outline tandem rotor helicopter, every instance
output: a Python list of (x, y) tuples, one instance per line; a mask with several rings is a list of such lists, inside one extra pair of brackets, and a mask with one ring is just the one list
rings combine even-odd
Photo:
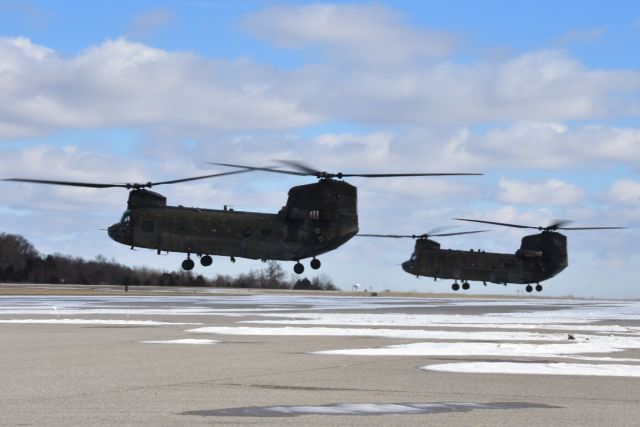
[[(108, 227), (108, 235), (117, 242), (135, 248), (147, 248), (162, 252), (178, 252), (187, 254), (187, 258), (182, 261), (182, 269), (192, 270), (195, 264), (191, 256), (196, 255), (204, 267), (212, 264), (212, 255), (227, 256), (234, 262), (236, 257), (265, 260), (295, 261), (294, 270), (298, 275), (304, 272), (303, 259), (312, 258), (310, 264), (312, 269), (320, 269), (321, 263), (317, 256), (338, 248), (358, 233), (357, 188), (342, 180), (347, 177), (379, 178), (396, 177), (482, 175), (474, 173), (424, 173), (368, 174), (332, 173), (317, 170), (296, 161), (278, 161), (294, 170), (284, 170), (273, 167), (258, 167), (216, 163), (211, 164), (236, 168), (229, 172), (159, 182), (112, 184), (18, 178), (5, 179), (5, 181), (93, 188), (124, 188), (129, 190), (127, 208), (119, 222)], [(284, 174), (316, 177), (319, 182), (291, 187), (286, 204), (275, 214), (235, 211), (226, 207), (222, 210), (177, 206), (168, 206), (166, 197), (149, 189), (157, 186), (218, 177), (254, 171), (262, 171)]]
[[(526, 285), (525, 290), (532, 293), (534, 283), (536, 291), (540, 292), (544, 289), (540, 283), (557, 275), (568, 266), (567, 238), (557, 230), (591, 230), (622, 229), (626, 227), (564, 227), (570, 221), (558, 221), (545, 227), (539, 226), (530, 226), (470, 219), (456, 218), (456, 220), (526, 229), (537, 229), (539, 233), (523, 237), (520, 248), (513, 254), (495, 253), (481, 251), (441, 249), (440, 244), (428, 237), (445, 236), (478, 233), (486, 230), (439, 234), (404, 235), (359, 234), (359, 236), (394, 238), (411, 238), (416, 239), (414, 251), (410, 259), (402, 264), (402, 269), (411, 275), (432, 277), (436, 279), (453, 279), (452, 289), (457, 292), (461, 287), (465, 290), (470, 288), (468, 281), (482, 281), (486, 287), (487, 282), (507, 285), (509, 283)], [(462, 282), (460, 287), (458, 280)]]

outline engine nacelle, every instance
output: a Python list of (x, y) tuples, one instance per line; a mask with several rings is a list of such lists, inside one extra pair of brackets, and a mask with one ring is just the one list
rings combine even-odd
[(143, 189), (135, 190), (130, 192), (128, 200), (128, 208), (131, 209), (142, 207), (159, 208), (166, 207), (167, 203), (166, 197), (158, 193), (149, 190)]

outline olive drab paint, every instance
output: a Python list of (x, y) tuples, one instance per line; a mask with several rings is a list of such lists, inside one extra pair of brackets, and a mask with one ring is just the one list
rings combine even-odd
[(154, 249), (158, 251), (179, 252), (198, 255), (213, 255), (259, 259), (293, 261), (316, 256), (335, 249), (351, 239), (358, 231), (357, 202), (357, 188), (345, 182), (336, 180), (321, 180), (316, 183), (291, 187), (286, 205), (276, 214), (237, 211), (226, 209), (219, 210), (167, 205), (166, 198), (160, 194), (146, 189), (134, 190), (130, 192), (127, 211), (123, 214), (121, 221), (108, 228), (109, 237), (118, 242), (133, 247)]
[(460, 250), (442, 249), (439, 243), (427, 238), (420, 238), (416, 240), (414, 251), (410, 259), (402, 264), (403, 270), (412, 275), (432, 277), (436, 279), (451, 279), (465, 283), (469, 281), (477, 281), (504, 284), (510, 283), (517, 284), (525, 284), (538, 283), (556, 276), (568, 266), (567, 241), (566, 236), (558, 232), (552, 231), (544, 231), (523, 238), (519, 249), (513, 254), (486, 252), (479, 250)]

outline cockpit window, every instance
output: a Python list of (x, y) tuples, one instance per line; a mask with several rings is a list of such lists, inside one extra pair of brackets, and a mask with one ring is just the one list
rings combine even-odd
[(412, 261), (416, 261), (417, 257), (416, 253), (413, 253), (410, 259)]
[(125, 211), (122, 216), (120, 223), (126, 226), (130, 225), (131, 221), (131, 215), (130, 211)]

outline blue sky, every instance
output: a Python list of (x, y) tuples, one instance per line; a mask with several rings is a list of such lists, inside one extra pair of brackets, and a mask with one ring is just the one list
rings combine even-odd
[[(640, 57), (633, 52), (640, 39), (640, 9), (633, 1), (596, 2), (493, 1), (477, 2), (295, 2), (194, 0), (157, 2), (0, 1), (0, 175), (116, 182), (167, 179), (212, 172), (206, 161), (263, 163), (282, 157), (306, 161), (321, 169), (350, 172), (465, 171), (486, 173), (484, 177), (379, 181), (352, 180), (360, 189), (360, 228), (363, 233), (422, 233), (462, 216), (543, 226), (553, 219), (574, 219), (577, 225), (622, 225), (630, 228), (622, 232), (578, 233), (570, 235), (570, 268), (545, 286), (547, 295), (640, 297), (640, 287), (634, 287), (640, 260), (637, 226), (640, 222)], [(45, 252), (60, 252), (92, 258), (101, 253), (128, 264), (174, 269), (183, 256), (158, 257), (146, 251), (131, 252), (109, 240), (100, 229), (119, 219), (127, 195), (119, 192), (4, 185), (0, 201), (0, 231), (21, 233)], [(357, 239), (323, 257), (323, 268), (344, 290), (357, 281), (375, 289), (446, 291), (450, 285), (409, 277), (397, 267), (412, 254), (413, 241), (375, 242)], [(171, 203), (216, 208), (228, 203), (239, 209), (274, 213), (284, 204), (288, 187), (307, 182), (291, 177), (260, 175), (259, 179), (243, 176), (162, 189)], [(442, 241), (442, 246), (514, 252), (523, 233), (498, 229), (480, 236), (463, 236)], [(263, 267), (257, 262), (221, 260), (206, 272), (232, 274)], [(488, 288), (489, 292), (516, 293), (519, 288)]]

